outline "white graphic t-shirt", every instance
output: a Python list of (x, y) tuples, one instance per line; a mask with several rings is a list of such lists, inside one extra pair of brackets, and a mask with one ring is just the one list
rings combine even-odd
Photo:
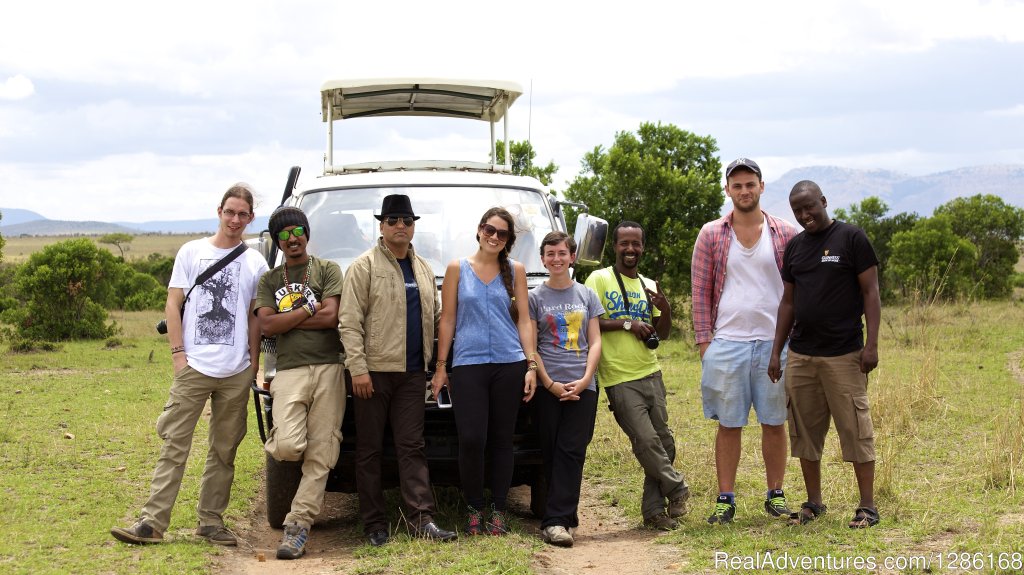
[[(249, 309), (254, 299), (259, 279), (269, 266), (257, 251), (250, 249), (239, 256), (208, 280), (191, 291), (182, 321), (183, 339), (189, 366), (210, 377), (227, 377), (238, 373), (250, 365), (248, 335)], [(181, 288), (187, 294), (200, 274), (232, 251), (234, 247), (224, 249), (213, 247), (210, 237), (186, 242), (177, 254), (169, 284), (169, 288)]]

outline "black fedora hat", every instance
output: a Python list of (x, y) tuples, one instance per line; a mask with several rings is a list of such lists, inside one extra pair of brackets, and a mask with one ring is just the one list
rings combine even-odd
[(383, 200), (381, 209), (379, 215), (375, 215), (376, 219), (381, 221), (388, 217), (404, 217), (409, 216), (416, 220), (421, 218), (414, 214), (409, 197), (403, 194), (393, 194), (386, 196)]

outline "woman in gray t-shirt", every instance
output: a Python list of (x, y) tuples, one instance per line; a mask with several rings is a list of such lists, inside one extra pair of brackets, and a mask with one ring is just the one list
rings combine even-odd
[(598, 296), (590, 289), (572, 279), (570, 269), (576, 258), (576, 245), (573, 239), (563, 232), (550, 232), (542, 241), (540, 251), (542, 262), (551, 275), (547, 281), (529, 293), (530, 318), (537, 329), (538, 352), (541, 359), (537, 379), (546, 391), (538, 391), (536, 398), (546, 479), (549, 487), (545, 511), (541, 526), (545, 541), (555, 545), (568, 547), (573, 545), (572, 531), (578, 526), (578, 508), (583, 469), (587, 447), (593, 435), (598, 397), (595, 375), (600, 358), (601, 342), (598, 318), (604, 311)]

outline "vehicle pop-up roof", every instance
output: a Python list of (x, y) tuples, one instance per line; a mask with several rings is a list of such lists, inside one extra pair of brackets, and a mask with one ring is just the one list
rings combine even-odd
[[(322, 116), (329, 129), (324, 171), (325, 175), (330, 174), (387, 170), (434, 169), (483, 170), (487, 171), (510, 172), (509, 146), (505, 147), (504, 164), (498, 164), (496, 157), (495, 123), (504, 118), (504, 141), (508, 142), (508, 109), (522, 93), (522, 88), (516, 83), (499, 81), (416, 78), (389, 78), (385, 79), (340, 80), (326, 81), (321, 88)], [(373, 162), (335, 167), (333, 160), (334, 120), (384, 116), (426, 116), (471, 119), (486, 121), (490, 124), (491, 163), (431, 160), (410, 162)]]

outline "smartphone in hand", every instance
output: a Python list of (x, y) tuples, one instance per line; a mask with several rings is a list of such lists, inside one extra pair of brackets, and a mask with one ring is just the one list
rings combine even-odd
[(437, 395), (437, 404), (438, 408), (445, 409), (452, 407), (452, 401), (449, 388), (447, 385), (441, 387)]

